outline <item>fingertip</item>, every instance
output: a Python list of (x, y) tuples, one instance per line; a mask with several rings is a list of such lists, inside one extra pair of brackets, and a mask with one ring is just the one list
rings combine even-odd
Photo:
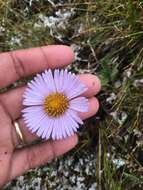
[(78, 143), (78, 138), (77, 134), (75, 134), (71, 137), (73, 138), (73, 142), (72, 147), (75, 147)]
[(92, 97), (91, 99), (90, 97), (89, 105), (89, 109), (87, 114), (89, 114), (89, 118), (90, 117), (96, 114), (99, 109), (99, 102), (97, 98), (96, 97)]
[(58, 144), (56, 143), (60, 144), (58, 143), (65, 144), (68, 150), (69, 149), (70, 149), (74, 147), (78, 142), (78, 136), (75, 134), (71, 136), (64, 139), (60, 140), (53, 141), (53, 143)]
[(99, 108), (99, 102), (97, 98), (95, 97), (93, 97), (89, 99), (89, 107), (88, 112), (84, 112), (80, 113), (79, 114), (82, 119), (86, 119), (90, 117), (91, 117), (96, 114)]
[(61, 140), (52, 141), (52, 145), (54, 148), (56, 155), (57, 156), (59, 156), (69, 151), (75, 147), (77, 145), (78, 141), (78, 137), (75, 133), (74, 135)]
[(100, 104), (99, 103), (98, 99), (95, 97), (92, 98), (92, 102), (91, 106), (93, 106), (93, 109), (96, 114), (99, 109)]
[(76, 134), (72, 135), (73, 136), (66, 138), (68, 139), (65, 139), (66, 144), (68, 144), (68, 148), (70, 148), (66, 151), (68, 151), (73, 148), (78, 144), (78, 138), (77, 134)]
[[(70, 62), (73, 62), (74, 58), (74, 53), (70, 47), (65, 45), (52, 45), (49, 47), (48, 45), (47, 48), (50, 48), (50, 51), (48, 51), (48, 56), (50, 56), (50, 58), (49, 59), (54, 61), (51, 61), (53, 64), (52, 68), (55, 68), (60, 66), (60, 67), (64, 66), (63, 67), (72, 63)], [(46, 50), (46, 47), (45, 48)]]
[(68, 61), (69, 61), (69, 63), (73, 62), (74, 61), (74, 57), (75, 57), (74, 53), (70, 46), (62, 45), (60, 45), (64, 54), (65, 59)]
[(100, 80), (96, 75), (90, 74), (80, 74), (79, 77), (80, 80), (86, 85), (88, 89), (84, 94), (85, 96), (92, 97), (92, 96), (98, 94), (101, 89), (101, 84)]

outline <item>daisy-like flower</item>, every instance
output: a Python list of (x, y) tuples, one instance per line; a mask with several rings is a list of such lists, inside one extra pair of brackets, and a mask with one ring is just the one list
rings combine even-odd
[(33, 81), (28, 83), (28, 86), (24, 94), (23, 106), (27, 106), (22, 110), (24, 120), (26, 125), (30, 130), (31, 132), (36, 133), (40, 138), (47, 139), (51, 138), (55, 140), (62, 139), (72, 135), (76, 132), (79, 127), (79, 124), (84, 124), (79, 116), (79, 112), (88, 112), (88, 100), (84, 97), (79, 96), (88, 89), (81, 83), (76, 75), (71, 73), (66, 70), (55, 70), (53, 74), (50, 69), (41, 74), (37, 74)]

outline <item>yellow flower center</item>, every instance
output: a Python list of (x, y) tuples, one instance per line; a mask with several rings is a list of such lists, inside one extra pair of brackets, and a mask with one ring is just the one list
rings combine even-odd
[(69, 105), (69, 103), (68, 99), (64, 94), (60, 93), (53, 93), (49, 95), (45, 98), (44, 105), (44, 109), (49, 116), (53, 117), (57, 117), (63, 115), (67, 109)]

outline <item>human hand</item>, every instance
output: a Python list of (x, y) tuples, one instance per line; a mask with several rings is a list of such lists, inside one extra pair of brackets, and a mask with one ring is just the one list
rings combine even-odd
[[(21, 87), (18, 87), (7, 92), (0, 94), (0, 187), (9, 181), (20, 175), (21, 175), (30, 169), (44, 164), (53, 159), (63, 154), (73, 148), (78, 142), (78, 138), (76, 134), (63, 140), (54, 141), (50, 140), (38, 144), (32, 145), (30, 144), (39, 137), (29, 132), (21, 117), (22, 101), (22, 96), (25, 89), (25, 85)], [(52, 45), (43, 47), (24, 50), (20, 50), (11, 52), (3, 53), (0, 54), (0, 88), (6, 87), (10, 84), (18, 80), (27, 76), (35, 74), (44, 70), (48, 68), (56, 68), (63, 67), (69, 64), (73, 61), (74, 57), (73, 53), (69, 47), (61, 45)], [(78, 76), (82, 82), (89, 88), (84, 94), (89, 100), (89, 111), (85, 113), (79, 113), (81, 118), (85, 119), (93, 115), (98, 111), (99, 105), (98, 100), (94, 96), (99, 92), (100, 88), (100, 84), (99, 80), (96, 76), (88, 74), (82, 74)], [(28, 145), (21, 148), (17, 148), (20, 142), (13, 124), (14, 120), (18, 122), (25, 141)]]

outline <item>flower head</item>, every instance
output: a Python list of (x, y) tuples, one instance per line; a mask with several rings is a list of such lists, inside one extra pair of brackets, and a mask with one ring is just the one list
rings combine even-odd
[(72, 135), (76, 132), (79, 127), (79, 124), (83, 124), (83, 123), (79, 116), (79, 112), (88, 112), (88, 100), (84, 97), (79, 96), (88, 89), (81, 83), (76, 75), (71, 73), (66, 70), (55, 70), (53, 75), (51, 70), (47, 70), (41, 74), (37, 74), (35, 78), (29, 83), (24, 95), (23, 105), (27, 107), (22, 110), (23, 118), (25, 122), (27, 127), (32, 131), (30, 132), (36, 132), (36, 134), (44, 139), (48, 139), (51, 138), (55, 140), (62, 139)]

